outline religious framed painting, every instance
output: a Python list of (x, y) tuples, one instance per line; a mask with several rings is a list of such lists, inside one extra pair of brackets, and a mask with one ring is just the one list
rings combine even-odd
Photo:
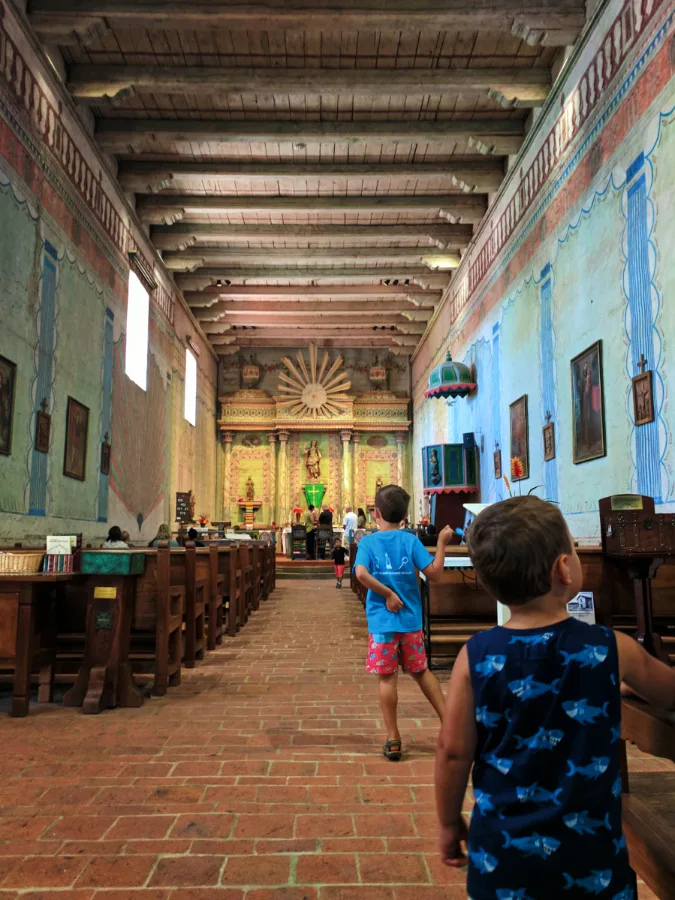
[(0, 355), (0, 454), (7, 456), (11, 455), (14, 404), (16, 375), (16, 364)]
[(653, 422), (655, 417), (654, 413), (653, 392), (653, 374), (651, 370), (644, 371), (632, 378), (632, 385), (634, 420), (636, 426), (641, 426)]
[(556, 455), (555, 440), (555, 427), (554, 423), (549, 421), (542, 429), (544, 461), (550, 461), (554, 459)]
[(598, 341), (571, 360), (572, 420), (573, 429), (572, 442), (574, 464), (584, 463), (606, 455), (603, 376), (602, 369), (602, 342)]
[(89, 408), (68, 396), (64, 464), (64, 475), (82, 481), (86, 479), (86, 461)]
[(510, 438), (511, 480), (518, 481), (529, 478), (529, 434), (528, 411), (528, 395), (523, 395), (510, 405)]
[(496, 448), (493, 455), (494, 461), (494, 475), (496, 481), (502, 478), (502, 466), (501, 449)]

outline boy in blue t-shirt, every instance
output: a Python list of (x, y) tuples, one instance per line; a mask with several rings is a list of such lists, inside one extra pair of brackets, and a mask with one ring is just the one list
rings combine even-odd
[(435, 559), (431, 556), (416, 535), (400, 530), (401, 522), (406, 518), (410, 498), (406, 491), (394, 484), (379, 489), (375, 499), (375, 518), (379, 531), (363, 538), (359, 544), (354, 566), (356, 577), (368, 590), (366, 601), (369, 641), (366, 671), (378, 675), (380, 702), (387, 731), (383, 752), (387, 760), (396, 761), (401, 759), (402, 746), (397, 721), (397, 681), (399, 664), (417, 683), (442, 721), (444, 700), (440, 685), (428, 668), (424, 643), (422, 607), (416, 571), (421, 570), (429, 581), (437, 581), (443, 573), (446, 546), (453, 532), (447, 526), (439, 534)]
[[(435, 778), (442, 861), (453, 868), (468, 864), (467, 894), (475, 900), (518, 898), (565, 900), (591, 896), (597, 900), (635, 900), (637, 892), (622, 830), (620, 749), (622, 684), (657, 707), (675, 708), (675, 671), (649, 655), (633, 638), (600, 625), (590, 625), (568, 616), (566, 603), (581, 590), (581, 564), (560, 508), (530, 495), (495, 503), (476, 517), (467, 536), (468, 548), (477, 576), (493, 597), (510, 607), (509, 623), (473, 636), (462, 649), (453, 668), (438, 747)], [(471, 770), (475, 803), (468, 835), (460, 812)], [(461, 847), (468, 837), (468, 853)]]

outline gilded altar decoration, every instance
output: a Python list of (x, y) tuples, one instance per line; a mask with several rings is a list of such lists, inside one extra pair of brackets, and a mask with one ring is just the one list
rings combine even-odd
[(341, 369), (343, 365), (343, 357), (339, 356), (331, 366), (329, 354), (325, 351), (319, 366), (316, 344), (309, 343), (309, 364), (305, 362), (304, 355), (300, 352), (296, 355), (297, 365), (288, 357), (284, 357), (281, 361), (288, 371), (279, 373), (279, 390), (285, 397), (277, 404), (292, 415), (314, 419), (321, 417), (333, 418), (345, 414), (351, 405), (350, 398), (344, 393), (350, 389), (351, 383)]
[(318, 446), (318, 442), (315, 438), (310, 443), (305, 445), (303, 454), (309, 480), (317, 481), (321, 476), (320, 467), (322, 456)]
[(379, 491), (384, 487), (384, 484), (383, 479), (381, 475), (378, 475), (376, 479), (375, 488), (375, 497)]

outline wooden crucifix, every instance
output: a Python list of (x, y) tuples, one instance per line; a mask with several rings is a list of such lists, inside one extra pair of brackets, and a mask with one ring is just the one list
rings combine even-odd
[(555, 440), (555, 424), (551, 421), (552, 417), (550, 411), (547, 411), (545, 418), (547, 423), (542, 430), (543, 441), (544, 461), (550, 461), (554, 459), (556, 455)]
[(636, 366), (641, 370), (632, 379), (633, 409), (635, 426), (641, 426), (654, 421), (653, 382), (653, 370), (646, 370), (647, 360), (642, 352)]

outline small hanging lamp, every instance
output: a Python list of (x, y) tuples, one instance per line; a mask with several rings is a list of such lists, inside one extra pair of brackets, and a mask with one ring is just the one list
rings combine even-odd
[(465, 397), (473, 391), (478, 386), (472, 379), (471, 371), (466, 365), (453, 361), (449, 351), (445, 361), (434, 368), (429, 375), (428, 388), (425, 392), (425, 398), (436, 398)]

